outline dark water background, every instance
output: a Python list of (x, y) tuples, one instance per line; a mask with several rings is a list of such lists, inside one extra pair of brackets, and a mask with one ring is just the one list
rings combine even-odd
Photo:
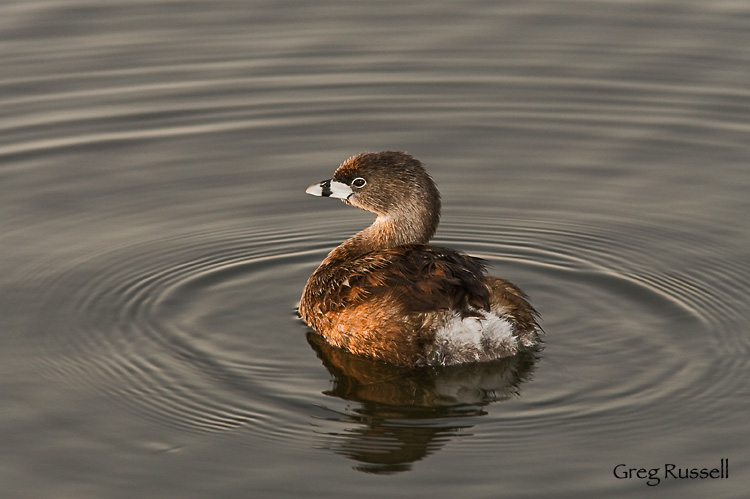
[[(748, 288), (750, 284), (750, 3), (744, 0), (375, 2), (201, 1), (27, 1), (0, 3), (0, 495), (11, 498), (250, 497), (634, 497), (745, 497), (750, 487)], [(330, 248), (373, 220), (368, 214), (303, 194), (306, 185), (326, 177), (350, 154), (385, 149), (407, 150), (426, 163), (444, 194), (444, 217), (435, 242), (485, 257), (494, 272), (523, 286), (543, 315), (547, 344), (543, 353), (489, 365), (413, 374), (343, 355), (316, 342), (293, 313), (305, 279)], [(653, 488), (640, 479), (616, 479), (612, 469), (621, 462), (631, 467), (715, 467), (728, 457), (732, 467), (729, 479), (664, 480)]]

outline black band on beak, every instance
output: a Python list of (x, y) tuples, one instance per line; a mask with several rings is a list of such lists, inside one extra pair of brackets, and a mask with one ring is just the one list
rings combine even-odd
[(332, 193), (331, 188), (331, 179), (330, 179), (323, 182), (321, 182), (322, 191), (321, 195), (325, 197), (329, 197)]

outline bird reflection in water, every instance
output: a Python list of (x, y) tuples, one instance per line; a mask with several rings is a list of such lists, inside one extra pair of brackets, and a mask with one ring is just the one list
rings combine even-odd
[(329, 345), (317, 334), (308, 332), (307, 339), (333, 378), (331, 389), (322, 393), (326, 395), (357, 403), (343, 412), (326, 409), (330, 414), (324, 418), (336, 424), (343, 423), (346, 427), (341, 431), (322, 430), (322, 425), (317, 425), (322, 433), (330, 438), (326, 446), (335, 452), (359, 462), (355, 469), (366, 473), (387, 474), (409, 471), (414, 463), (437, 451), (452, 438), (467, 435), (466, 430), (472, 427), (471, 418), (486, 414), (484, 408), (487, 404), (519, 397), (521, 384), (529, 379), (538, 359), (538, 352), (529, 351), (491, 362), (457, 366), (424, 368), (415, 370), (383, 363), (351, 354)]

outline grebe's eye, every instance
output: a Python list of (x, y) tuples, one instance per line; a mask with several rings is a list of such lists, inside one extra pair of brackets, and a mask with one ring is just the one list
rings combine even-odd
[(359, 188), (363, 187), (367, 183), (365, 179), (360, 177), (354, 179), (350, 184), (354, 187)]

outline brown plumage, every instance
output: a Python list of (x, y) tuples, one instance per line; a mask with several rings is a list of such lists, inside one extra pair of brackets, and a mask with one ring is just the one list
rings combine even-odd
[(538, 343), (538, 326), (535, 312), (520, 289), (508, 281), (486, 275), (483, 261), (450, 249), (426, 245), (438, 226), (441, 204), (437, 187), (420, 162), (406, 153), (390, 152), (364, 153), (346, 160), (335, 172), (333, 178), (308, 187), (307, 193), (340, 198), (348, 204), (376, 213), (378, 218), (371, 226), (353, 236), (332, 251), (308, 280), (298, 310), (303, 320), (331, 344), (357, 354), (399, 365), (414, 366), (485, 361), (507, 356)]

